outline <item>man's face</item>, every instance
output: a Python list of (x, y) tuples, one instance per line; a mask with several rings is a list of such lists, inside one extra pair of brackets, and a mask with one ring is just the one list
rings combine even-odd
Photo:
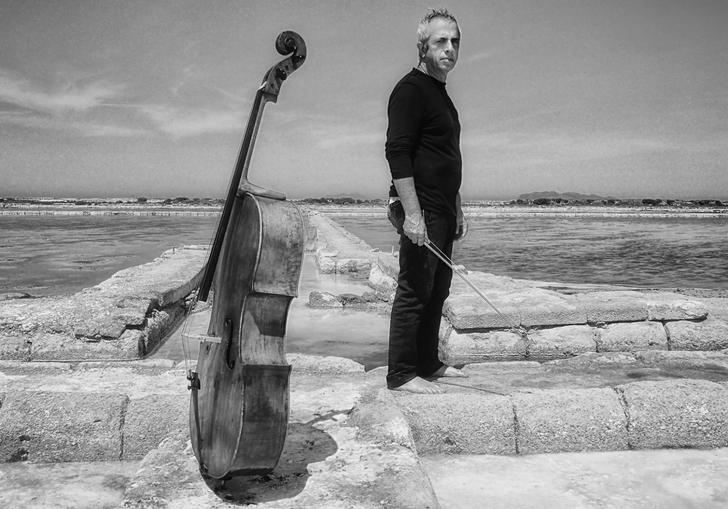
[(460, 34), (456, 22), (442, 18), (435, 18), (429, 22), (429, 37), (427, 43), (426, 52), (423, 58), (428, 67), (433, 67), (446, 74), (453, 69), (457, 61), (460, 41)]

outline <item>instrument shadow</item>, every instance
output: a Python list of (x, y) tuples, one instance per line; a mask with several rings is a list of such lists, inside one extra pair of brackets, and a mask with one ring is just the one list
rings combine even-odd
[(306, 423), (292, 423), (288, 425), (286, 438), (280, 460), (272, 472), (262, 475), (236, 476), (224, 481), (203, 477), (207, 485), (225, 502), (243, 505), (254, 504), (286, 499), (294, 497), (303, 491), (310, 476), (308, 464), (319, 462), (336, 453), (338, 449), (336, 442), (329, 434), (314, 427), (316, 420)]

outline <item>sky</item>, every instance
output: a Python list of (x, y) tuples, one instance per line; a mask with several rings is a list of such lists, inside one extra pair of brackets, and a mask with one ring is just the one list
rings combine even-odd
[(395, 83), (416, 64), (416, 27), (428, 6), (447, 7), (458, 19), (463, 34), (459, 60), (446, 86), (461, 115), (464, 199), (510, 199), (532, 191), (579, 192), (626, 198), (728, 199), (728, 0), (452, 0), (439, 3), (415, 0), (204, 0), (0, 0), (0, 196), (111, 197), (225, 197), (256, 90), (266, 70), (283, 57), (274, 50), (274, 40), (281, 30), (296, 30), (307, 41), (307, 61), (284, 83), (277, 102), (266, 105), (248, 175), (252, 182), (284, 193), (291, 198), (334, 196), (381, 198), (387, 195), (390, 177), (384, 154), (387, 98)]

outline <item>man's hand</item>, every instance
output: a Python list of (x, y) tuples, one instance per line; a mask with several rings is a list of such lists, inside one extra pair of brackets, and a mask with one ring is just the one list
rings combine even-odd
[(403, 226), (404, 233), (414, 244), (421, 246), (424, 244), (426, 236), (426, 228), (423, 215), (421, 213), (413, 218), (411, 215), (406, 215)]
[(468, 225), (467, 221), (463, 215), (458, 215), (457, 220), (457, 224), (455, 236), (455, 240), (460, 241), (464, 239), (467, 234), (468, 230)]

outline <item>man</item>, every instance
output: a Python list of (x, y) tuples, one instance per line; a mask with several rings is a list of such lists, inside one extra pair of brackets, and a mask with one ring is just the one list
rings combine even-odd
[(460, 126), (457, 112), (445, 89), (446, 78), (457, 62), (460, 40), (460, 30), (456, 20), (447, 10), (429, 10), (418, 26), (418, 65), (398, 82), (389, 98), (387, 138), (385, 152), (392, 176), (390, 192), (390, 218), (405, 215), (400, 238), (398, 285), (392, 309), (389, 340), (389, 368), (386, 382), (390, 389), (421, 393), (438, 393), (442, 391), (437, 385), (425, 379), (446, 376), (463, 376), (459, 370), (443, 364), (438, 357), (439, 330), (443, 304), (449, 293), (452, 271), (424, 246), (427, 238), (450, 258), (454, 239), (465, 236), (467, 227), (461, 208), (459, 193), (462, 166), (459, 144)]

